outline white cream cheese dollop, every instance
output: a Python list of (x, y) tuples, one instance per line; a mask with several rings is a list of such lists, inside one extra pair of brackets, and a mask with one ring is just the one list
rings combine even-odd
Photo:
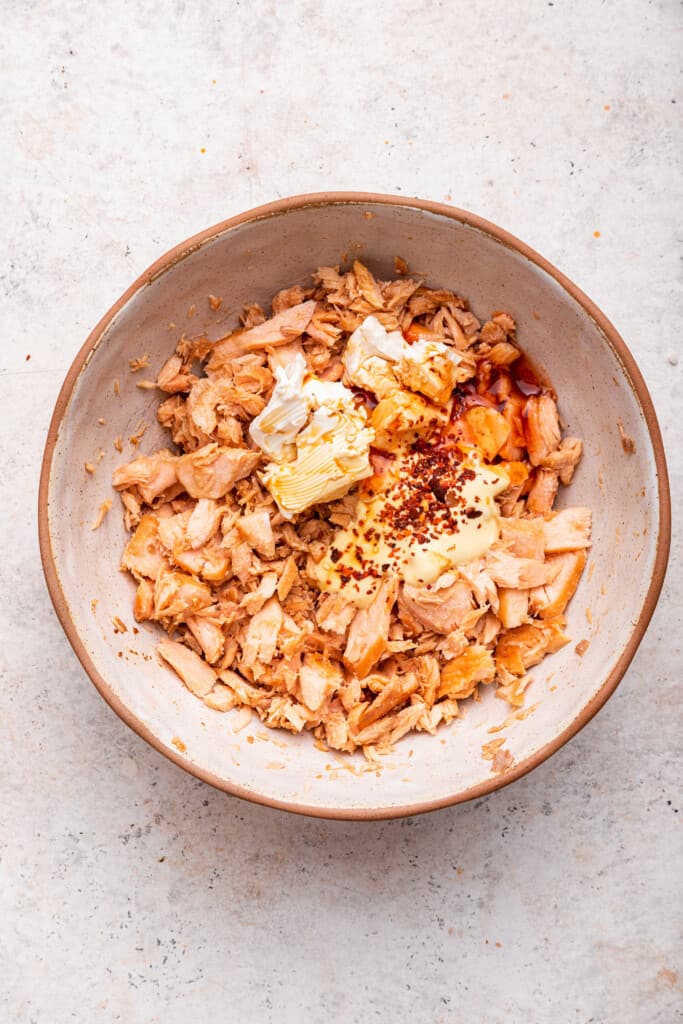
[(303, 356), (297, 355), (288, 366), (275, 369), (276, 384), (268, 404), (252, 422), (250, 432), (252, 439), (271, 460), (261, 475), (261, 479), (276, 501), (283, 516), (289, 520), (309, 506), (343, 497), (354, 483), (373, 474), (368, 454), (375, 432), (368, 424), (368, 414), (363, 406), (358, 407), (353, 392), (341, 383), (320, 380), (308, 374)]

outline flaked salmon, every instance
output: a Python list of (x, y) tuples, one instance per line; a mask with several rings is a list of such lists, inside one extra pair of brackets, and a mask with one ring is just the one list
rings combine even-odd
[[(532, 373), (518, 346), (516, 321), (504, 310), (478, 320), (462, 296), (411, 277), (405, 259), (396, 257), (396, 280), (384, 280), (358, 259), (345, 267), (320, 267), (309, 284), (295, 284), (273, 295), (270, 311), (255, 302), (243, 307), (238, 327), (217, 342), (183, 335), (156, 377), (162, 396), (156, 416), (175, 446), (139, 456), (113, 473), (129, 534), (121, 565), (135, 579), (134, 619), (167, 631), (158, 652), (211, 714), (232, 712), (232, 732), (248, 728), (252, 712), (269, 728), (312, 732), (321, 751), (364, 752), (373, 764), (411, 730), (432, 734), (460, 716), (462, 704), (488, 685), (513, 708), (521, 707), (534, 676), (528, 671), (567, 642), (564, 614), (582, 576), (591, 542), (591, 509), (581, 507), (554, 508), (560, 486), (568, 485), (584, 452), (580, 438), (562, 437), (555, 394)], [(388, 498), (388, 481), (404, 481), (414, 464), (418, 484), (398, 502)], [(403, 567), (416, 552), (403, 541), (413, 533), (425, 547), (411, 577)], [(473, 507), (463, 488), (469, 471), (479, 487), (493, 487), (490, 509), (473, 484)], [(363, 551), (375, 544), (378, 552), (365, 593)], [(293, 506), (277, 503), (291, 483), (305, 497)], [(430, 546), (450, 520), (454, 547)], [(256, 416), (274, 441), (250, 431)], [(130, 441), (140, 446), (149, 436), (140, 424)], [(295, 477), (301, 466), (308, 467), (306, 480)], [(343, 534), (345, 555), (334, 547)], [(486, 540), (468, 548), (472, 535)]]

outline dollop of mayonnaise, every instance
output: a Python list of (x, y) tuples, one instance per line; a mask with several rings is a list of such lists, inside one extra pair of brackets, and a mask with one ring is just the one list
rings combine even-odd
[(312, 505), (337, 499), (345, 495), (353, 484), (373, 474), (368, 452), (376, 434), (368, 424), (368, 414), (363, 406), (358, 407), (353, 392), (341, 383), (321, 380), (308, 374), (303, 356), (297, 355), (290, 364), (275, 370), (276, 384), (268, 404), (251, 423), (250, 436), (271, 461), (261, 474), (262, 481), (275, 499), (283, 516), (288, 520)]
[(416, 586), (427, 586), (456, 566), (482, 557), (499, 536), (498, 509), (494, 498), (510, 485), (504, 471), (484, 466), (476, 449), (458, 453), (451, 448), (405, 446), (404, 451), (396, 451), (384, 470), (362, 485), (354, 516), (349, 525), (336, 533), (326, 554), (312, 569), (320, 590), (341, 593), (347, 602), (363, 608), (370, 603), (381, 581), (388, 573)]

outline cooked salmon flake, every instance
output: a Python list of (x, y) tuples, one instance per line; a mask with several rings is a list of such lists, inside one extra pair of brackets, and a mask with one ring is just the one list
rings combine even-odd
[[(157, 417), (170, 441), (114, 470), (129, 535), (120, 566), (135, 579), (134, 618), (160, 629), (159, 658), (212, 713), (229, 713), (233, 733), (248, 726), (254, 713), (267, 728), (310, 733), (315, 747), (336, 757), (362, 750), (369, 770), (378, 771), (384, 754), (410, 732), (435, 733), (460, 716), (460, 707), (489, 685), (518, 718), (533, 677), (527, 671), (570, 642), (564, 616), (583, 574), (591, 544), (591, 509), (553, 506), (561, 488), (569, 485), (584, 452), (580, 438), (562, 436), (556, 394), (533, 370), (518, 344), (516, 319), (499, 309), (482, 322), (458, 293), (411, 278), (406, 260), (394, 257), (395, 280), (385, 281), (357, 258), (347, 267), (319, 267), (310, 280), (279, 290), (269, 308), (246, 304), (234, 328), (217, 341), (182, 335), (154, 380), (137, 379), (137, 388), (162, 391)], [(513, 762), (500, 737), (483, 745), (482, 755), (498, 773)], [(151, 365), (146, 352), (128, 362), (133, 374)], [(128, 440), (140, 449), (148, 426), (140, 422)], [(98, 529), (113, 503), (104, 500), (90, 529)], [(291, 366), (303, 369), (303, 385), (294, 387)], [(223, 300), (209, 293), (208, 306), (217, 313)], [(585, 638), (573, 650), (582, 657), (590, 644)], [(127, 629), (120, 617), (113, 618), (116, 633)]]
[(102, 524), (107, 514), (110, 510), (113, 504), (111, 499), (105, 499), (100, 506), (97, 514), (90, 528), (93, 531), (98, 529)]
[(130, 359), (128, 364), (130, 372), (134, 373), (150, 365), (149, 355), (146, 351), (141, 357)]

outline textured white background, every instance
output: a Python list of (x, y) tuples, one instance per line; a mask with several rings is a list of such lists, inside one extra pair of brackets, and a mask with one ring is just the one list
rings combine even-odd
[(652, 391), (669, 453), (675, 507), (681, 505), (682, 300), (675, 221), (681, 210), (680, 54), (683, 20), (675, 0), (515, 2), (358, 2), (101, 3), (1, 0), (0, 58), (2, 278), (0, 406), (2, 572), (0, 1020), (4, 1022), (351, 1022), (434, 1021), (460, 1024), (673, 1022), (681, 1012), (680, 877), (681, 586), (679, 534), (661, 604), (639, 653), (613, 700), (577, 738), (531, 776), (480, 802), (415, 819), (383, 824), (325, 823), (243, 804), (194, 781), (138, 740), (105, 706), (81, 670), (52, 612), (39, 565), (35, 518), (38, 467), (49, 417), (63, 375), (90, 328), (135, 276), (166, 249), (204, 226), (281, 195), (329, 189), (377, 190), (450, 201), (497, 221), (549, 257), (599, 303), (632, 347)]

